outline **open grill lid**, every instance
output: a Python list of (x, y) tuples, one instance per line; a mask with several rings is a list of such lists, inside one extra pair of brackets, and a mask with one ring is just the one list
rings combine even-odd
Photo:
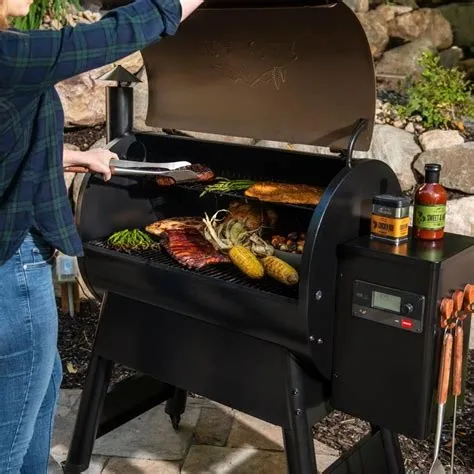
[(373, 62), (367, 38), (356, 15), (343, 3), (321, 6), (327, 2), (318, 0), (318, 6), (280, 0), (264, 1), (230, 1), (225, 7), (220, 0), (212, 0), (205, 8), (201, 8), (181, 25), (177, 35), (150, 46), (142, 51), (149, 83), (149, 103), (146, 123), (150, 126), (188, 131), (201, 132), (345, 149), (359, 119), (366, 119), (368, 123), (355, 145), (355, 150), (368, 150), (371, 140), (375, 107), (375, 79)]

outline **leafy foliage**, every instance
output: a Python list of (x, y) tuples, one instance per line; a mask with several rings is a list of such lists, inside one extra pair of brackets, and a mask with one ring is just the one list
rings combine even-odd
[(61, 22), (63, 21), (69, 4), (77, 5), (78, 4), (77, 0), (34, 0), (34, 1), (30, 8), (28, 16), (13, 19), (11, 23), (13, 27), (22, 30), (38, 29), (46, 15)]
[(421, 71), (421, 77), (416, 80), (412, 80), (407, 89), (407, 104), (398, 106), (397, 111), (404, 119), (417, 115), (421, 116), (423, 125), (427, 128), (459, 128), (459, 123), (462, 123), (462, 117), (474, 117), (474, 104), (471, 97), (473, 92), (472, 87), (466, 79), (464, 73), (455, 68), (447, 69), (442, 66), (438, 56), (430, 52), (425, 52), (419, 60)]

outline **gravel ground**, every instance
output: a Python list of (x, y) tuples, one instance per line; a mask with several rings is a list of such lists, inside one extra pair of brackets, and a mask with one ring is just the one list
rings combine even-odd
[[(72, 318), (67, 314), (60, 314), (59, 348), (63, 362), (64, 371), (63, 388), (82, 388), (92, 347), (97, 322), (99, 314), (99, 307), (97, 303), (92, 301), (83, 301), (80, 314)], [(456, 473), (474, 473), (474, 350), (470, 350), (469, 376), (467, 384), (467, 392), (466, 403), (462, 413), (458, 413), (457, 426)], [(362, 421), (339, 412), (334, 412), (314, 427), (314, 435), (316, 439), (334, 448), (344, 450), (349, 448), (368, 431), (368, 424)], [(400, 436), (401, 445), (408, 472), (428, 472), (433, 450), (432, 438), (426, 441), (419, 441)], [(446, 423), (443, 433), (441, 457), (445, 465), (450, 465), (450, 435), (451, 425)], [(118, 381), (134, 373), (122, 366), (117, 366), (114, 372), (113, 381)]]

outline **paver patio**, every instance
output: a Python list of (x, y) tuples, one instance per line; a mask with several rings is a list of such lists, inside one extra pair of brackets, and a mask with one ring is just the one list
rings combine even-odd
[[(281, 428), (203, 398), (189, 398), (179, 431), (174, 431), (168, 417), (164, 412), (164, 405), (157, 407), (97, 440), (88, 474), (227, 474), (286, 474), (286, 467)], [(79, 403), (80, 390), (62, 390), (57, 413), (49, 474), (63, 473), (58, 463), (65, 461)], [(338, 458), (338, 451), (315, 441), (318, 470), (323, 470)]]

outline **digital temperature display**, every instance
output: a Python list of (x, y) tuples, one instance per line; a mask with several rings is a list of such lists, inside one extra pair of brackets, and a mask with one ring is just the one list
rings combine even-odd
[(400, 313), (401, 307), (401, 297), (396, 296), (376, 291), (372, 291), (372, 307), (385, 310), (389, 310), (395, 312)]

